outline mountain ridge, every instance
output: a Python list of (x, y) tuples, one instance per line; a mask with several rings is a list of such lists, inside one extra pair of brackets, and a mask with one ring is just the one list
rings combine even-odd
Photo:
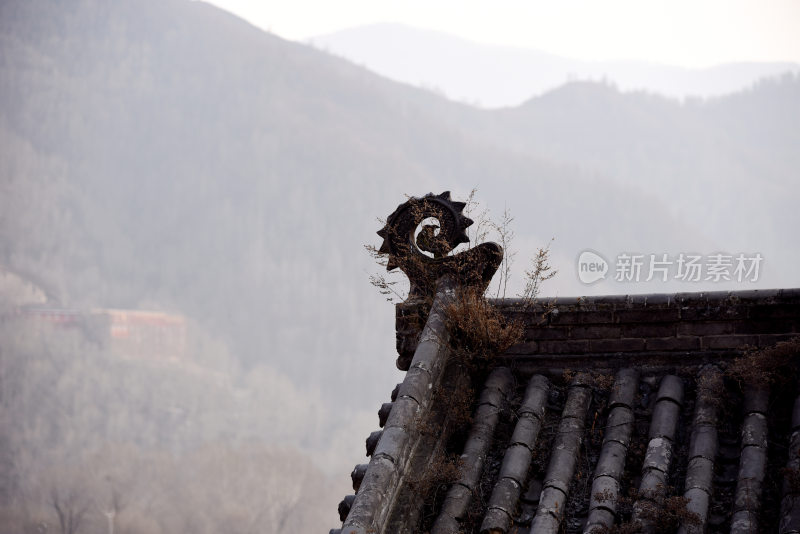
[(800, 72), (800, 64), (789, 62), (764, 62), (746, 61), (725, 63), (704, 68), (687, 68), (635, 60), (584, 61), (529, 48), (478, 43), (455, 35), (394, 23), (377, 23), (342, 30), (309, 38), (306, 42), (351, 60), (392, 79), (439, 91), (452, 99), (490, 108), (512, 107), (571, 81), (594, 81), (615, 83), (623, 92), (643, 90), (674, 98), (721, 96), (743, 90), (759, 80), (790, 72)]
[[(370, 220), (381, 198), (402, 198), (402, 193), (454, 188), (466, 191), (492, 177), (494, 186), (483, 194), (492, 205), (504, 205), (507, 190), (521, 188), (516, 199), (544, 197), (567, 200), (598, 216), (608, 208), (590, 202), (601, 198), (611, 206), (660, 204), (618, 185), (620, 169), (591, 162), (576, 146), (576, 134), (591, 123), (572, 111), (576, 105), (555, 103), (578, 88), (590, 102), (604, 94), (632, 109), (627, 125), (637, 138), (637, 109), (649, 109), (651, 134), (658, 138), (658, 118), (674, 116), (674, 104), (646, 108), (653, 99), (619, 93), (616, 89), (596, 84), (570, 85), (517, 108), (491, 113), (456, 104), (426, 92), (383, 79), (345, 61), (262, 32), (217, 9), (201, 3), (122, 3), (113, 7), (86, 0), (82, 26), (103, 23), (78, 39), (62, 19), (30, 18), (35, 31), (15, 32), (8, 8), (4, 6), (2, 35), (15, 38), (35, 54), (29, 68), (21, 71), (12, 62), (25, 54), (5, 54), (2, 124), (13, 147), (28, 142), (35, 153), (6, 150), (20, 166), (5, 172), (18, 173), (26, 164), (46, 166), (56, 181), (37, 171), (44, 191), (58, 191), (46, 213), (15, 213), (35, 227), (53, 229), (59, 240), (39, 231), (38, 251), (52, 248), (65, 272), (85, 271), (87, 275), (51, 284), (75, 296), (93, 294), (107, 305), (133, 306), (146, 286), (152, 297), (200, 310), (228, 298), (213, 289), (213, 281), (243, 262), (260, 294), (267, 295), (270, 269), (289, 273), (285, 265), (296, 261), (311, 278), (317, 266), (342, 253), (325, 245), (319, 252), (299, 244), (337, 241), (321, 223), (294, 225), (290, 241), (272, 221), (291, 216), (291, 209), (341, 217), (334, 207), (348, 205), (355, 220)], [(49, 269), (20, 243), (17, 219), (6, 226), (4, 262), (24, 273), (26, 261), (39, 271)], [(73, 231), (63, 235), (46, 219), (63, 210), (65, 194), (71, 207), (64, 215)], [(213, 275), (191, 269), (180, 250), (222, 270)], [(349, 223), (347, 233), (355, 243), (369, 242), (372, 230)], [(174, 290), (186, 276), (201, 288), (175, 300)], [(532, 144), (553, 138), (568, 149), (535, 150)], [(104, 272), (119, 280), (134, 281), (140, 289), (128, 290), (130, 282), (88, 283), (92, 276), (108, 279)], [(568, 128), (562, 118), (547, 119), (542, 109), (572, 113)], [(282, 295), (267, 318), (293, 301), (290, 291)], [(556, 218), (539, 235), (544, 242), (559, 231)], [(644, 242), (628, 225), (618, 226), (614, 233)], [(37, 70), (36, 56), (58, 65), (57, 71)], [(84, 236), (112, 246), (92, 252)], [(592, 168), (612, 179), (595, 185)], [(562, 236), (558, 237), (573, 247), (583, 238)], [(47, 111), (47, 124), (28, 120)], [(337, 277), (354, 283), (359, 275), (341, 273)], [(135, 250), (133, 257), (153, 257), (152, 264), (127, 258)], [(625, 145), (616, 143), (617, 158), (625, 158)], [(268, 251), (276, 246), (283, 254), (270, 258)], [(109, 31), (108, 18), (123, 30)], [(30, 36), (45, 34), (49, 40), (39, 41)], [(664, 220), (675, 218), (659, 207)], [(520, 214), (522, 224), (537, 223)], [(88, 261), (100, 267), (77, 268)], [(608, 137), (600, 130), (589, 139)], [(59, 99), (69, 105), (53, 107)]]

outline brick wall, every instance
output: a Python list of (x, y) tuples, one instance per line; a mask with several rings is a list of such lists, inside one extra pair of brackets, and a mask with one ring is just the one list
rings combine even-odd
[(613, 366), (614, 360), (640, 358), (645, 363), (688, 363), (727, 355), (736, 356), (747, 346), (762, 348), (800, 335), (800, 289), (754, 291), (605, 296), (599, 297), (563, 298), (549, 304), (540, 302), (521, 312), (519, 300), (494, 301), (505, 314), (525, 323), (525, 340), (507, 351), (506, 356), (520, 364), (526, 361), (540, 365), (548, 363), (560, 367), (573, 360), (584, 365)]

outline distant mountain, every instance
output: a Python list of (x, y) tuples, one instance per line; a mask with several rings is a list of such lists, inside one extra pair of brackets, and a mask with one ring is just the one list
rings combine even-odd
[[(370, 359), (367, 365), (331, 356), (330, 347), (381, 346), (392, 353), (391, 317), (376, 330), (362, 322), (380, 299), (366, 283), (364, 271), (371, 268), (361, 245), (375, 241), (376, 217), (389, 212), (404, 194), (484, 186), (481, 197), (499, 207), (508, 199), (567, 199), (591, 217), (612, 210), (621, 215), (608, 223), (616, 237), (632, 243), (668, 237), (680, 223), (650, 229), (645, 235), (634, 223), (637, 214), (623, 206), (645, 204), (643, 197), (606, 183), (588, 182), (580, 172), (497, 144), (463, 128), (459, 121), (484, 118), (475, 110), (377, 76), (350, 63), (263, 32), (218, 9), (199, 2), (149, 0), (116, 2), (86, 0), (70, 5), (43, 0), (32, 2), (5, 2), (0, 7), (0, 34), (2, 38), (0, 109), (3, 189), (0, 232), (0, 261), (15, 273), (27, 274), (65, 304), (136, 307), (144, 302), (178, 309), (223, 334), (246, 362), (267, 358), (298, 381), (334, 388), (337, 381), (386, 368), (386, 360)], [(567, 245), (572, 230), (548, 228), (541, 242), (556, 234)]]
[(689, 96), (708, 97), (724, 95), (746, 89), (759, 80), (790, 72), (800, 72), (800, 64), (784, 62), (746, 62), (725, 64), (703, 69), (690, 69), (639, 61), (616, 61), (594, 62), (571, 59), (530, 49), (480, 44), (444, 33), (392, 23), (382, 23), (357, 27), (314, 37), (308, 40), (314, 46), (351, 60), (391, 79), (441, 92), (449, 98), (489, 108), (515, 106), (532, 97), (537, 96), (571, 81), (608, 81), (623, 91), (645, 91), (676, 98)]
[[(462, 199), (474, 187), (495, 216), (508, 207), (514, 218), (517, 281), (536, 248), (556, 237), (552, 249), (559, 275), (544, 291), (550, 294), (679, 291), (800, 285), (796, 244), (800, 116), (800, 79), (790, 75), (726, 97), (683, 102), (641, 93), (627, 94), (603, 83), (571, 83), (510, 109), (480, 110), (386, 78), (314, 48), (278, 38), (208, 4), (183, 0), (19, 0), (0, 3), (0, 264), (67, 306), (176, 309), (201, 325), (247, 368), (263, 365), (290, 379), (298, 394), (317, 400), (304, 449), (361, 446), (363, 437), (353, 426), (376, 419), (370, 411), (384, 401), (399, 376), (394, 370), (394, 311), (366, 280), (377, 268), (363, 250), (363, 244), (377, 244), (379, 223), (405, 196), (450, 190)], [(629, 284), (606, 281), (584, 287), (575, 276), (575, 258), (586, 247), (610, 256), (621, 253), (759, 252), (766, 258), (759, 284)], [(290, 401), (263, 410), (292, 410)]]

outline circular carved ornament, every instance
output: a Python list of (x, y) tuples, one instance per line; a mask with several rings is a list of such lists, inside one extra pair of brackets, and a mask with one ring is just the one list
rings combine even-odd
[(449, 254), (460, 244), (470, 242), (465, 230), (474, 222), (462, 213), (466, 203), (452, 200), (449, 190), (438, 195), (428, 194), (422, 197), (412, 197), (402, 204), (387, 218), (385, 226), (376, 233), (384, 239), (378, 253), (388, 255), (387, 270), (392, 270), (399, 267), (409, 278), (411, 285), (410, 295), (432, 294), (439, 279), (448, 274), (454, 276), (457, 283), (469, 285), (487, 285), (502, 260), (503, 248), (495, 243), (485, 243), (454, 255)]

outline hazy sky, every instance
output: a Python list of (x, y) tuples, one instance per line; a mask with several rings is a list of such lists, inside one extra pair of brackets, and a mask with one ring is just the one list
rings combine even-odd
[(285, 38), (298, 40), (355, 26), (378, 22), (396, 22), (458, 35), (478, 42), (520, 46), (586, 60), (639, 59), (689, 67), (703, 67), (730, 61), (800, 61), (800, 0), (677, 0), (657, 1), (635, 0), (495, 0), (491, 2), (484, 0), (340, 0), (335, 2), (312, 0), (275, 1), (271, 0), (211, 0), (211, 2)]

